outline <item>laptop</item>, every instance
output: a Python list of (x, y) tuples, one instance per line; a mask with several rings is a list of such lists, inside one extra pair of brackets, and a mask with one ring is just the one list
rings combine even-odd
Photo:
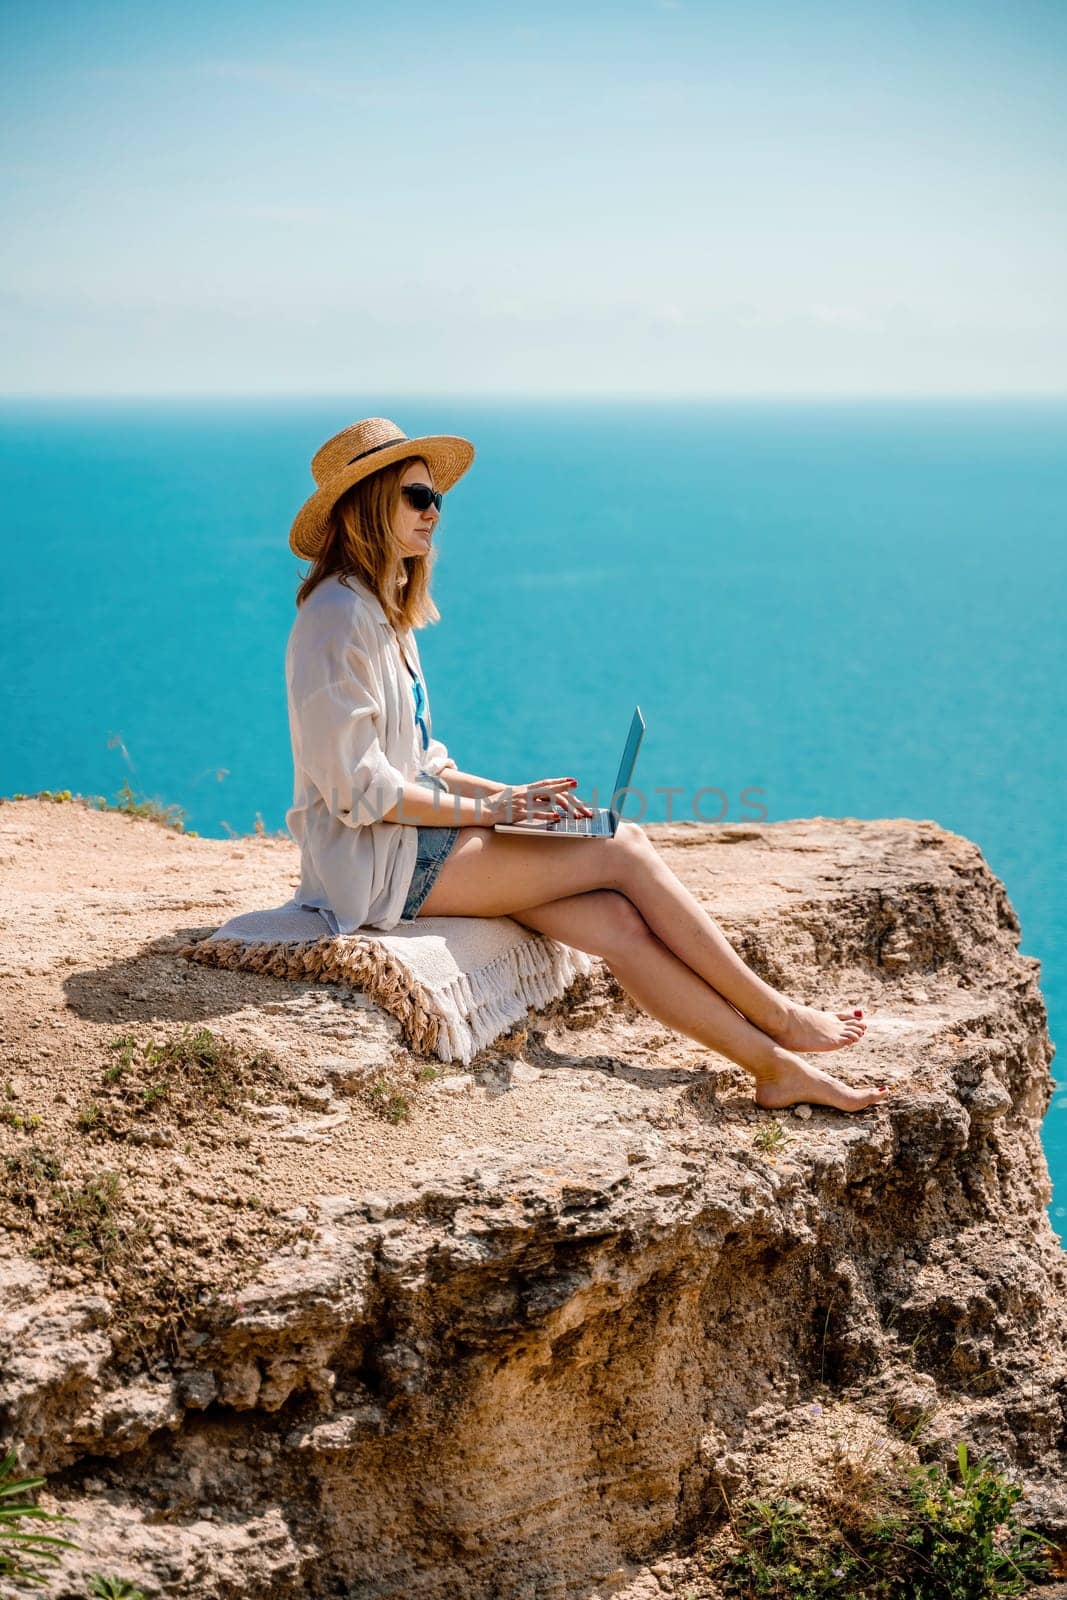
[(557, 823), (539, 820), (519, 823), (496, 823), (493, 831), (510, 832), (534, 836), (588, 838), (609, 838), (614, 836), (618, 828), (626, 796), (624, 792), (629, 788), (645, 726), (639, 705), (634, 712), (619, 768), (610, 808), (597, 809), (592, 817), (572, 817), (561, 814)]

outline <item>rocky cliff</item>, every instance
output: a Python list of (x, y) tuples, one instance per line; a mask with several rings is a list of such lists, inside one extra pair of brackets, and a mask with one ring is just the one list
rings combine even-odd
[(908, 1454), (934, 1460), (965, 1440), (1018, 1475), (1031, 1523), (1067, 1535), (1064, 1253), (1046, 1218), (1049, 1183), (1038, 1130), (1051, 1093), (1049, 1044), (1037, 962), (1019, 952), (1020, 930), (1005, 892), (973, 844), (928, 822), (833, 820), (649, 829), (658, 847), (760, 973), (795, 997), (835, 1009), (862, 1004), (870, 1022), (863, 1042), (822, 1061), (853, 1082), (889, 1082), (892, 1101), (852, 1117), (826, 1110), (757, 1111), (747, 1074), (637, 1012), (603, 971), (460, 1073), (431, 1070), (400, 1047), (396, 1025), (349, 992), (191, 966), (177, 952), (236, 912), (283, 901), (297, 878), (294, 847), (280, 838), (205, 840), (76, 804), (23, 800), (0, 805), (3, 1084), (0, 1110), (0, 1445), (18, 1446), (20, 1469), (48, 1476), (39, 1503), (76, 1519), (61, 1530), (76, 1540), (43, 1593), (82, 1596), (88, 1572), (118, 1572), (165, 1596), (513, 1600), (704, 1593), (700, 1553), (742, 1495), (820, 1481), (834, 1462)]

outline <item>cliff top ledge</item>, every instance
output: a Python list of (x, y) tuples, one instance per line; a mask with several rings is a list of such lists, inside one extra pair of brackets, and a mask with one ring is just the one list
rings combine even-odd
[[(24, 1471), (53, 1474), (45, 1502), (93, 1519), (93, 1548), (131, 1553), (175, 1595), (224, 1596), (234, 1567), (254, 1594), (311, 1595), (321, 1567), (379, 1597), (511, 1594), (500, 1574), (536, 1567), (565, 1575), (544, 1594), (641, 1592), (640, 1553), (684, 1548), (741, 1485), (766, 1488), (790, 1459), (821, 1460), (811, 1429), (833, 1415), (946, 1455), (962, 1437), (1018, 1470), (1040, 1526), (1067, 1534), (1062, 1462), (1067, 1374), (1064, 1255), (1044, 1212), (1051, 1194), (1039, 1131), (1053, 1088), (1045, 1006), (1007, 894), (973, 843), (928, 821), (815, 818), (774, 824), (652, 824), (651, 838), (757, 972), (794, 997), (835, 1011), (862, 1004), (869, 1026), (861, 1043), (819, 1060), (853, 1083), (889, 1083), (891, 1101), (853, 1116), (819, 1108), (759, 1111), (748, 1074), (636, 1010), (604, 968), (458, 1072), (411, 1056), (393, 1021), (348, 990), (195, 966), (177, 953), (234, 914), (283, 902), (299, 879), (293, 842), (260, 834), (212, 841), (90, 806), (22, 799), (0, 803), (0, 1445), (18, 1443)], [(464, 1505), (482, 1508), (480, 1538), (464, 1543)], [(435, 1462), (430, 1511), (420, 1460)], [(365, 1482), (358, 1505), (337, 1477)]]

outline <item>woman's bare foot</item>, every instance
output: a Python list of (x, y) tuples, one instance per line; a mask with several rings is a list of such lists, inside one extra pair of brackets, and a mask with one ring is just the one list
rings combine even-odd
[(802, 1060), (784, 1049), (778, 1048), (772, 1052), (771, 1063), (761, 1068), (757, 1075), (756, 1103), (765, 1108), (783, 1108), (799, 1103), (827, 1105), (850, 1113), (886, 1101), (888, 1094), (887, 1088), (865, 1089), (852, 1088)]
[(764, 1029), (784, 1050), (811, 1052), (830, 1051), (856, 1042), (865, 1033), (866, 1023), (862, 1020), (862, 1011), (833, 1013), (787, 1001), (789, 1018), (782, 1028)]

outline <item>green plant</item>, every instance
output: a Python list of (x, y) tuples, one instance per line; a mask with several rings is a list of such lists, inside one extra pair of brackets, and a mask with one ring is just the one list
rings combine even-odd
[(63, 1180), (63, 1163), (55, 1151), (33, 1144), (5, 1158), (0, 1173), (0, 1220), (13, 1231), (29, 1231), (27, 1217), (48, 1219), (39, 1243), (29, 1252), (35, 1257), (49, 1255), (68, 1262), (89, 1263), (96, 1272), (108, 1270), (140, 1244), (144, 1232), (139, 1226), (129, 1230), (120, 1226), (121, 1177), (111, 1169), (92, 1175), (82, 1183)]
[(177, 1036), (161, 1042), (149, 1039), (140, 1042), (131, 1031), (114, 1037), (107, 1046), (116, 1058), (102, 1071), (99, 1098), (85, 1103), (78, 1116), (79, 1129), (107, 1138), (126, 1139), (134, 1122), (166, 1108), (176, 1120), (185, 1112), (202, 1122), (217, 1120), (219, 1107), (238, 1112), (246, 1099), (258, 1099), (260, 1086), (269, 1080), (281, 1085), (284, 1076), (276, 1060), (262, 1049), (247, 1056), (207, 1028), (184, 1027)]
[(103, 1074), (105, 1082), (118, 1081), (133, 1062), (138, 1048), (134, 1035), (127, 1033), (118, 1036), (109, 1042), (108, 1049), (118, 1053), (118, 1060)]
[(409, 1119), (410, 1102), (407, 1096), (400, 1091), (392, 1087), (384, 1077), (379, 1077), (366, 1091), (368, 1100), (372, 1107), (380, 1112), (386, 1119), (395, 1124)]
[(82, 1184), (59, 1183), (53, 1187), (51, 1198), (52, 1224), (63, 1254), (90, 1259), (95, 1271), (108, 1271), (120, 1257), (128, 1253), (132, 1243), (144, 1233), (144, 1228), (124, 1229), (119, 1222), (122, 1181), (118, 1171), (106, 1170), (91, 1176)]
[(36, 1209), (60, 1177), (62, 1167), (60, 1159), (53, 1150), (34, 1144), (4, 1158), (0, 1195), (16, 1208)]
[[(191, 839), (201, 838), (199, 832), (186, 826), (184, 810), (178, 804), (165, 805), (157, 798), (150, 798), (136, 791), (126, 779), (112, 802), (104, 795), (85, 795), (67, 790), (58, 791), (44, 790), (31, 794), (16, 792), (9, 796), (0, 796), (0, 804), (29, 799), (47, 800), (57, 803), (67, 802), (98, 811), (114, 811), (145, 818)], [(224, 821), (220, 824), (231, 839), (269, 837), (286, 840), (290, 837), (284, 826), (269, 834), (261, 815), (257, 812), (252, 831), (241, 834)], [(224, 769), (218, 774), (220, 778), (226, 774)], [(109, 746), (120, 741), (112, 739)]]
[(71, 790), (53, 791), (46, 789), (31, 795), (17, 793), (12, 796), (14, 800), (32, 798), (51, 801), (55, 803), (65, 803), (82, 798), (78, 796), (73, 796)]
[(185, 832), (185, 812), (178, 804), (165, 805), (157, 798), (150, 798), (137, 793), (126, 778), (116, 794), (116, 804), (107, 808), (116, 810), (128, 815), (138, 816), (179, 832)]
[(46, 1481), (42, 1478), (16, 1479), (15, 1474), (16, 1452), (10, 1451), (0, 1462), (0, 1575), (31, 1584), (45, 1585), (48, 1579), (36, 1569), (35, 1561), (55, 1562), (59, 1559), (58, 1548), (79, 1548), (74, 1542), (55, 1535), (22, 1531), (18, 1524), (23, 1521), (69, 1522), (74, 1520), (60, 1513), (49, 1512), (23, 1497)]
[(143, 1591), (136, 1585), (124, 1579), (97, 1575), (90, 1580), (89, 1596), (94, 1600), (148, 1600)]
[(965, 1443), (958, 1446), (956, 1482), (941, 1466), (859, 1474), (849, 1487), (820, 1508), (818, 1529), (812, 1525), (812, 1510), (795, 1500), (746, 1500), (734, 1527), (737, 1549), (721, 1558), (716, 1575), (730, 1600), (832, 1600), (990, 1600), (1022, 1594), (1032, 1581), (1048, 1576), (1047, 1541), (1019, 1522), (1014, 1510), (1022, 1491), (987, 1461), (970, 1464)]
[(53, 791), (45, 789), (32, 794), (18, 792), (10, 796), (12, 800), (38, 799), (60, 803), (74, 803), (93, 810), (115, 811), (148, 819), (177, 832), (187, 832), (184, 821), (185, 812), (176, 804), (165, 806), (158, 798), (150, 798), (137, 793), (126, 778), (111, 803), (104, 795), (86, 796), (69, 790)]
[[(721, 1560), (716, 1575), (728, 1597), (772, 1597), (776, 1600), (820, 1600), (836, 1592), (827, 1582), (826, 1562), (820, 1558), (820, 1540), (810, 1527), (802, 1505), (788, 1498), (776, 1501), (754, 1498), (744, 1501), (734, 1530), (740, 1549)], [(839, 1566), (828, 1571), (834, 1583), (846, 1577), (845, 1569)], [(838, 1588), (837, 1593), (843, 1597), (850, 1591)]]
[(168, 1098), (171, 1086), (165, 1081), (157, 1081), (146, 1085), (140, 1092), (140, 1097), (137, 1109), (142, 1112), (151, 1110)]
[(15, 1132), (30, 1132), (41, 1126), (41, 1119), (38, 1114), (32, 1113), (27, 1115), (16, 1112), (9, 1107), (4, 1106), (0, 1108), (0, 1122), (11, 1127)]
[(1031, 1579), (1045, 1575), (1047, 1542), (1034, 1532), (1018, 1524), (1013, 1509), (1023, 1492), (986, 1461), (970, 1464), (965, 1442), (957, 1445), (958, 1484), (953, 1485), (942, 1469), (936, 1466), (917, 1470), (910, 1485), (912, 1520), (904, 1541), (920, 1567), (930, 1572), (932, 1593), (937, 1593), (936, 1585), (955, 1600), (979, 1600), (986, 1596), (1020, 1594)]
[(50, 1260), (107, 1279), (113, 1314), (112, 1337), (115, 1347), (133, 1345), (147, 1362), (152, 1358), (157, 1337), (161, 1331), (169, 1354), (177, 1353), (180, 1330), (191, 1313), (199, 1282), (188, 1283), (176, 1276), (169, 1260), (146, 1266), (143, 1254), (149, 1239), (147, 1223), (130, 1217), (125, 1208), (120, 1174), (108, 1169), (80, 1181), (64, 1177), (64, 1165), (55, 1151), (33, 1144), (5, 1158), (0, 1167), (0, 1229), (32, 1236), (26, 1252), (36, 1260)]
[[(41, 1117), (36, 1114), (26, 1114), (18, 1112), (11, 1105), (3, 1104), (0, 1108), (0, 1123), (7, 1125), (17, 1131), (31, 1131), (41, 1125)], [(4, 1086), (4, 1096), (7, 1101), (17, 1101), (18, 1092), (11, 1080), (6, 1080)]]
[(752, 1142), (757, 1148), (768, 1153), (777, 1151), (790, 1141), (780, 1124), (774, 1120), (759, 1123), (753, 1133)]

